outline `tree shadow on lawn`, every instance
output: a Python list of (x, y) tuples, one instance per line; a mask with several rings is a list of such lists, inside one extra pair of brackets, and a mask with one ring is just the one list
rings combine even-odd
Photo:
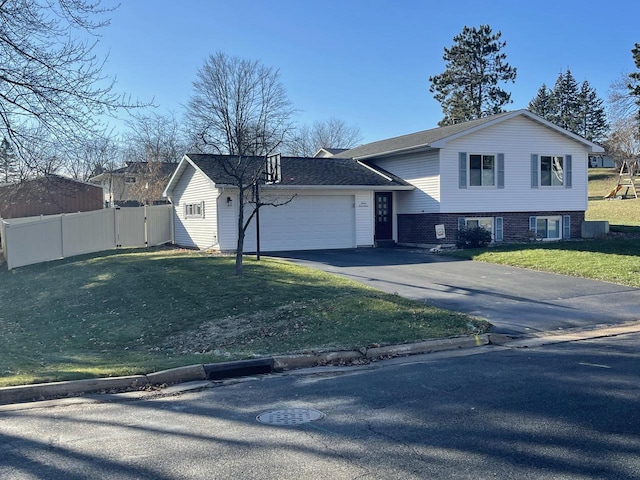
[[(4, 452), (0, 473), (15, 472), (45, 478), (83, 478), (77, 472), (90, 473), (96, 477), (172, 479), (170, 471), (184, 471), (196, 457), (204, 469), (226, 478), (241, 478), (257, 461), (265, 478), (276, 478), (283, 468), (291, 475), (324, 477), (328, 472), (350, 470), (350, 477), (371, 475), (382, 478), (421, 478), (452, 477), (473, 471), (473, 478), (600, 478), (635, 479), (640, 465), (640, 444), (638, 440), (640, 399), (640, 358), (634, 344), (606, 346), (612, 340), (598, 340), (605, 347), (598, 350), (579, 344), (524, 350), (496, 351), (483, 354), (388, 366), (372, 370), (356, 369), (321, 375), (265, 376), (171, 399), (140, 400), (119, 404), (88, 405), (56, 411), (55, 417), (46, 409), (1, 413), (0, 442)], [(315, 408), (326, 414), (322, 420), (294, 427), (277, 427), (258, 424), (255, 416), (266, 411), (290, 408)], [(125, 441), (142, 447), (140, 461), (134, 463)], [(19, 422), (28, 433), (17, 435), (7, 425)]]

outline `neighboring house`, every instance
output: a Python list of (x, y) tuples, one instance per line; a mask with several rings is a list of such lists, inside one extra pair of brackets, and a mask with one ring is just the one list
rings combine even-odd
[(349, 149), (344, 148), (328, 148), (322, 147), (324, 148), (320, 148), (314, 155), (314, 158), (325, 158), (335, 156), (339, 156), (339, 154)]
[(42, 215), (51, 215), (103, 209), (102, 189), (95, 185), (77, 181), (63, 177), (52, 175), (47, 176), (21, 182), (22, 183), (0, 185), (0, 218), (8, 219)]
[[(534, 237), (545, 240), (580, 237), (587, 204), (587, 171), (590, 154), (603, 153), (601, 147), (553, 124), (526, 110), (518, 110), (450, 126), (433, 129), (371, 143), (340, 152), (339, 157), (296, 159), (296, 164), (282, 158), (282, 182), (268, 187), (285, 195), (297, 195), (290, 204), (260, 212), (261, 250), (291, 250), (369, 246), (389, 240), (406, 245), (428, 245), (454, 243), (459, 229), (480, 226), (490, 231), (495, 242), (524, 241)], [(165, 192), (175, 206), (176, 243), (183, 245), (231, 250), (235, 249), (237, 189), (225, 184), (215, 166), (215, 157), (187, 155), (182, 159)], [(367, 181), (355, 181), (351, 174), (368, 171)], [(256, 245), (247, 243), (247, 252)]]
[[(146, 187), (149, 188), (149, 183), (165, 185), (178, 165), (171, 162), (159, 162), (151, 164), (147, 162), (127, 162), (125, 166), (99, 174), (89, 179), (89, 182), (100, 185), (104, 194), (104, 203), (105, 207), (126, 206), (140, 206), (140, 190)], [(159, 192), (155, 201), (163, 201)]]
[(607, 155), (601, 154), (597, 155), (589, 155), (589, 167), (594, 168), (615, 168), (615, 163), (613, 158)]

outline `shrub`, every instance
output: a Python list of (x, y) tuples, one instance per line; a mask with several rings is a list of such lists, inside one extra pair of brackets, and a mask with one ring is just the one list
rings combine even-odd
[(456, 242), (456, 246), (463, 249), (470, 248), (480, 248), (485, 247), (492, 241), (491, 232), (481, 227), (475, 227), (459, 230), (458, 232)]

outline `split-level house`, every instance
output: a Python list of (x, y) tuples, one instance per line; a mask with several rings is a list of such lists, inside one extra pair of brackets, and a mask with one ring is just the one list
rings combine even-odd
[[(279, 177), (260, 189), (285, 204), (260, 208), (260, 249), (266, 251), (367, 247), (390, 242), (406, 245), (453, 244), (460, 229), (480, 226), (490, 231), (494, 242), (517, 242), (535, 238), (545, 240), (579, 238), (587, 207), (587, 170), (590, 155), (604, 152), (602, 147), (555, 125), (526, 110), (517, 110), (480, 119), (370, 143), (331, 155), (331, 149), (323, 149), (319, 158), (280, 158), (278, 166)], [(176, 243), (186, 246), (233, 251), (237, 237), (238, 190), (220, 167), (220, 157), (212, 155), (184, 155), (164, 192), (173, 204)], [(256, 250), (254, 225), (247, 233), (246, 251)]]

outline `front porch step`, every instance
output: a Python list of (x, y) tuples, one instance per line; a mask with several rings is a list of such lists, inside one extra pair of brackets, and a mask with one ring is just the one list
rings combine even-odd
[(376, 240), (375, 243), (375, 247), (378, 248), (388, 248), (395, 247), (397, 243), (393, 240)]

